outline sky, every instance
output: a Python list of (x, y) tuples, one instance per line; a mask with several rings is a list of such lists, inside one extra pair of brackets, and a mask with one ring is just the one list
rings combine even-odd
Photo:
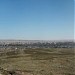
[(75, 29), (74, 24), (74, 8), (75, 10), (74, 2), (75, 4), (74, 0), (0, 0), (0, 39), (13, 39), (30, 40), (55, 40), (74, 39), (74, 27)]

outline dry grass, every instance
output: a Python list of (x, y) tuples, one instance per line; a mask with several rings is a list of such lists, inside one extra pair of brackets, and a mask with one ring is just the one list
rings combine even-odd
[[(74, 63), (75, 63), (74, 49), (68, 48), (53, 48), (49, 49), (27, 49), (22, 52), (21, 53), (21, 54), (10, 55), (10, 53), (6, 54), (8, 55), (2, 56), (0, 58), (0, 66), (4, 68), (4, 69), (8, 68), (6, 69), (10, 69), (12, 68), (16, 70), (23, 70), (25, 73), (29, 73), (29, 75), (31, 74), (34, 75), (75, 75), (74, 69), (75, 65)], [(28, 74), (24, 74), (26, 75)]]

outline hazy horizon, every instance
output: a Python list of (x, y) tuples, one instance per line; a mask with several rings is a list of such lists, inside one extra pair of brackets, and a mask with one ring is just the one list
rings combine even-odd
[(75, 41), (74, 39), (64, 39), (52, 40), (48, 39), (50, 40), (45, 39), (47, 40), (43, 39), (38, 40), (40, 39), (0, 39), (0, 41)]

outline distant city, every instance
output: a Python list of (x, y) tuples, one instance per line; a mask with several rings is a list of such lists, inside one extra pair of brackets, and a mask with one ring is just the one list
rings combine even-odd
[(69, 40), (64, 41), (66, 40), (57, 40), (59, 41), (55, 40), (54, 41), (46, 40), (0, 40), (0, 48), (5, 47), (3, 48), (10, 47), (17, 47), (30, 48), (74, 48), (75, 46), (75, 42), (73, 40), (67, 41)]

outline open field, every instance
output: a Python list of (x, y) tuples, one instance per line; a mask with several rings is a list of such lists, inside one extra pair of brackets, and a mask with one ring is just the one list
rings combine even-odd
[(24, 74), (22, 75), (75, 75), (75, 70), (74, 72), (75, 68), (75, 63), (74, 65), (75, 61), (74, 50), (73, 48), (48, 48), (50, 49), (46, 48), (44, 49), (39, 48), (35, 49), (25, 49), (21, 51), (21, 49), (19, 52), (9, 51), (5, 53), (4, 51), (4, 53), (0, 55), (0, 67), (2, 67), (4, 69), (10, 70), (8, 69), (20, 70), (24, 72)]

